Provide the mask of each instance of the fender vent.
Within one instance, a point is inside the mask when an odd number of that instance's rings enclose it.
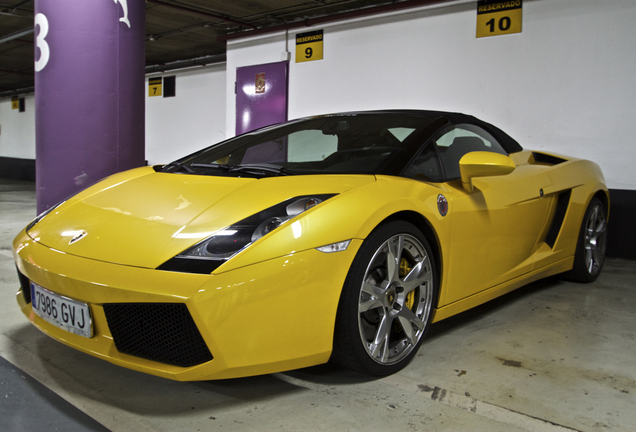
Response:
[[[103,306],[109,328],[113,337],[116,347],[119,352],[163,363],[184,367],[189,367],[209,361],[213,358],[185,304],[177,303],[124,303],[120,304],[104,304]]]
[[[555,212],[551,226],[549,231],[544,242],[552,248],[554,247],[557,238],[560,232],[567,210],[570,201],[571,191],[572,190],[568,190],[559,194]]]

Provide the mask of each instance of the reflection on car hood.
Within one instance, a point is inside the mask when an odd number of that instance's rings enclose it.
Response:
[[[259,179],[156,173],[151,169],[143,168],[132,172],[144,170],[142,175],[130,175],[120,182],[104,181],[77,195],[46,216],[29,231],[29,235],[41,244],[62,252],[97,260],[139,267],[154,268],[215,232],[264,209],[294,196],[327,193],[338,193],[375,181],[374,176],[309,176],[275,177]]]

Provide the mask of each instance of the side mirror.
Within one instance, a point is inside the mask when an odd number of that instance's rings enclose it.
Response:
[[[515,168],[515,164],[508,156],[496,153],[488,152],[471,152],[464,155],[459,162],[459,166],[461,175],[462,185],[467,192],[472,193],[474,190],[472,179],[476,177],[498,176],[510,174]]]

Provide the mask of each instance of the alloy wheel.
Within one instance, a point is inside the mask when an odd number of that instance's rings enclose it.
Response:
[[[426,250],[418,239],[408,234],[399,234],[391,237],[378,248],[369,263],[364,275],[358,305],[358,325],[363,345],[368,355],[376,362],[382,365],[396,364],[405,358],[414,350],[424,333],[432,308],[434,288],[433,272],[430,259]]]

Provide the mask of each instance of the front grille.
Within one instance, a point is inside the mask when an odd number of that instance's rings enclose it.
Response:
[[[571,194],[570,190],[559,194],[556,208],[551,227],[546,237],[545,243],[547,243],[552,249],[554,246],[557,238],[560,231],[566,214],[570,199]]]
[[[209,361],[213,358],[185,304],[175,303],[123,303],[103,305],[108,325],[114,340],[116,347],[119,352],[159,362],[184,367],[189,367]]]
[[[28,278],[19,271],[16,266],[16,268],[21,288],[24,299],[27,304],[31,303],[31,299],[30,282]]]

